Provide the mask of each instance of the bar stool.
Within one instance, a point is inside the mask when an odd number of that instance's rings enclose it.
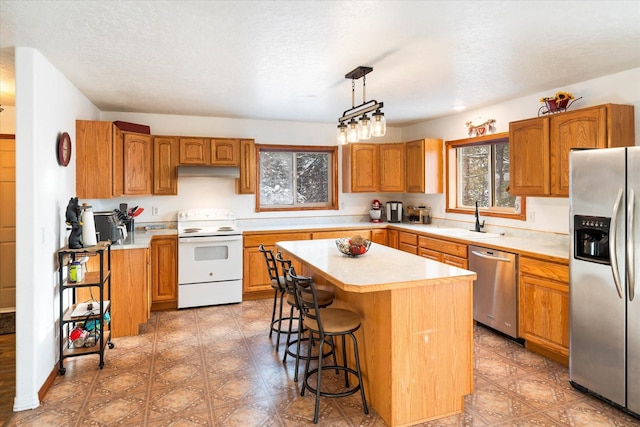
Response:
[[[343,366],[338,365],[334,360],[334,365],[323,365],[323,351],[318,351],[318,368],[309,369],[310,363],[306,365],[301,393],[303,397],[306,388],[316,395],[314,418],[314,423],[318,423],[320,396],[335,398],[348,396],[360,391],[365,415],[369,413],[364,391],[360,366],[357,340],[354,334],[360,327],[361,323],[358,314],[348,310],[335,308],[319,308],[316,286],[309,277],[297,276],[291,268],[289,274],[294,284],[297,301],[302,309],[303,326],[308,329],[311,336],[316,335],[321,349],[326,339],[337,337],[342,337],[342,346]],[[344,371],[346,391],[337,392],[321,391],[322,372],[328,370]],[[353,346],[356,369],[347,366],[346,343],[345,339],[347,335],[351,337]],[[356,376],[359,383],[351,388],[349,381],[349,374]],[[312,387],[308,382],[313,374],[317,375],[316,388]],[[311,359],[311,346],[308,346],[308,358]]]
[[[271,338],[273,332],[277,332],[276,347],[276,351],[279,351],[280,334],[288,332],[287,329],[283,329],[282,322],[288,320],[291,322],[291,318],[282,318],[284,295],[286,291],[284,283],[285,283],[285,278],[279,274],[273,251],[265,248],[263,244],[260,244],[258,250],[263,253],[271,285],[274,290],[274,294],[273,307],[270,328],[269,337]],[[297,333],[297,330],[290,332],[293,333]],[[278,315],[276,318],[276,311],[278,311]]]
[[[284,276],[285,289],[287,293],[287,302],[290,306],[289,325],[283,360],[285,364],[288,355],[295,358],[294,382],[298,382],[299,361],[301,356],[308,362],[308,357],[300,355],[300,347],[302,342],[306,342],[311,345],[314,345],[309,338],[302,338],[302,334],[307,330],[303,327],[302,314],[295,293],[295,287],[289,273],[291,271],[295,272],[290,260],[284,259],[281,252],[277,252],[275,258],[278,263],[280,263]],[[317,289],[318,302],[319,308],[324,308],[332,304],[334,299],[333,293],[325,290]],[[294,310],[298,310],[298,338],[291,341],[291,335],[297,332],[292,330],[292,325],[294,317]],[[322,356],[327,357],[333,353],[335,364],[335,355],[333,341],[329,345],[329,350]],[[293,353],[289,347],[296,343],[296,349]]]

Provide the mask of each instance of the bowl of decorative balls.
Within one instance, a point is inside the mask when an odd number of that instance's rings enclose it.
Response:
[[[368,250],[370,246],[371,242],[359,235],[356,235],[350,238],[342,238],[336,239],[336,245],[338,249],[341,253],[351,257],[356,257],[365,254]]]

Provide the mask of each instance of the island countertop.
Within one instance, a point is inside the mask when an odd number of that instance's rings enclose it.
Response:
[[[339,252],[333,239],[315,240],[289,241],[277,242],[276,247],[291,255],[291,257],[312,267],[337,287],[345,291],[359,293],[416,287],[420,287],[430,284],[448,283],[464,279],[475,280],[476,276],[474,272],[420,257],[379,244],[372,243],[367,253],[357,257],[350,257]]]

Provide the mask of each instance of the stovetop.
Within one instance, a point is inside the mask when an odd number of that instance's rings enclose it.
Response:
[[[241,230],[237,229],[234,212],[226,209],[210,208],[202,208],[179,211],[177,227],[179,237],[219,236],[241,234]]]

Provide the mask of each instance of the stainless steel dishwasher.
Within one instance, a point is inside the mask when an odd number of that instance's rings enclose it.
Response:
[[[469,250],[469,270],[476,272],[477,276],[473,290],[473,317],[476,321],[506,334],[514,338],[518,338],[518,289],[517,284],[518,258],[516,254],[470,245]]]

